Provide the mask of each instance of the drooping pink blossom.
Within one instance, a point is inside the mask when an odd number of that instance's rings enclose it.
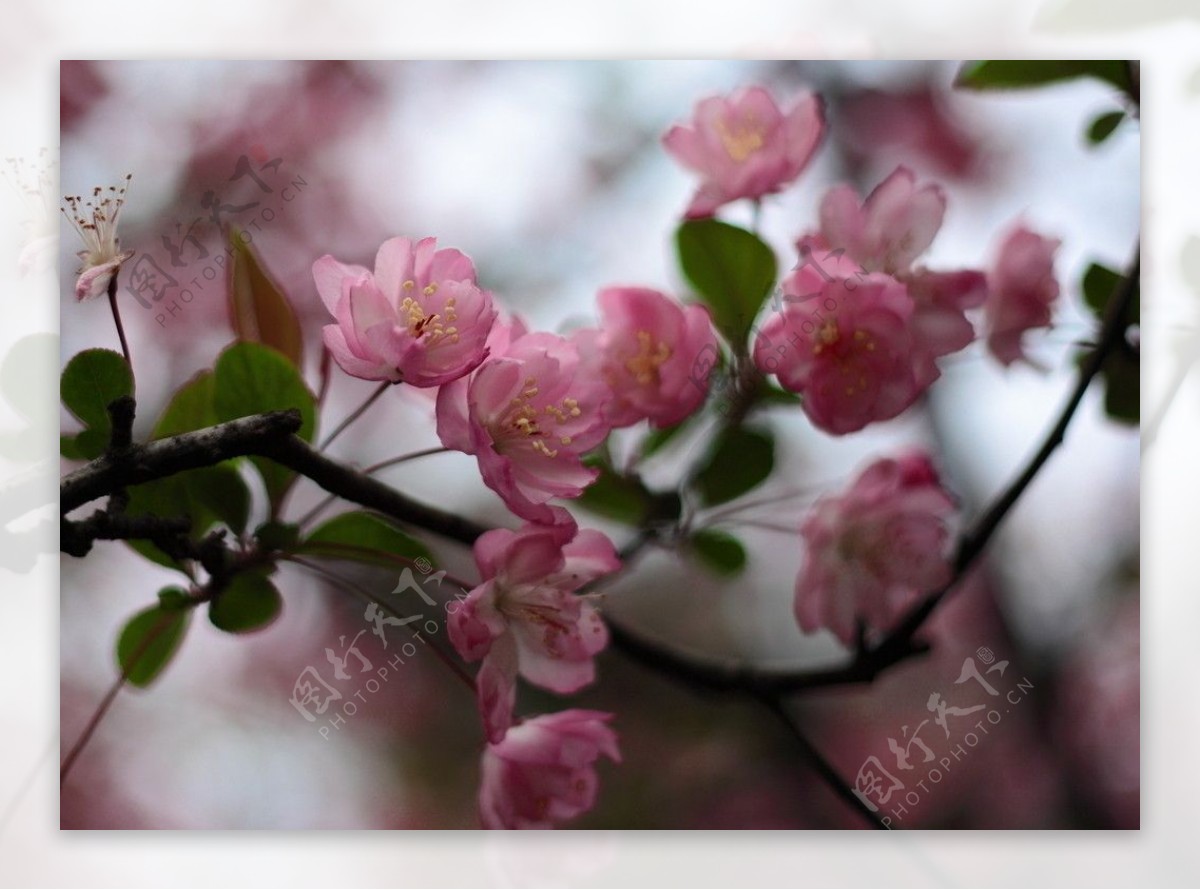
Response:
[[[581,457],[601,442],[611,429],[604,410],[612,394],[605,383],[582,367],[575,343],[547,332],[519,335],[502,331],[493,338],[493,355],[471,375],[442,386],[437,399],[437,432],[444,446],[476,456],[484,483],[501,496],[510,510],[524,519],[548,524],[561,521],[565,511],[547,503],[554,498],[575,498],[595,479],[598,471],[584,466]]]
[[[828,628],[847,646],[855,641],[860,620],[870,629],[885,631],[922,595],[933,591],[948,582],[952,574],[947,554],[955,503],[943,488],[930,458],[925,453],[913,453],[897,459],[882,459],[870,464],[845,492],[820,498],[802,524],[801,534],[807,551],[796,582],[795,615],[802,630],[809,633]]]
[[[786,112],[782,111],[768,91],[758,86],[741,89],[728,96],[709,97],[696,104],[692,123],[673,126],[663,137],[664,148],[679,162],[702,177],[698,190],[686,212],[688,218],[709,217],[724,204],[743,198],[756,199],[777,192],[795,180],[808,165],[824,133],[823,109],[818,97],[810,93],[800,94]]]
[[[903,284],[884,273],[856,274],[849,258],[828,253],[814,255],[824,273],[805,265],[784,281],[784,307],[764,323],[754,344],[754,361],[761,373],[777,375],[781,386],[802,396],[803,409],[816,426],[837,436],[859,430],[871,423],[895,418],[915,401],[922,389],[916,373],[922,359],[912,336],[913,302]]]
[[[84,249],[76,254],[82,262],[74,288],[77,301],[89,300],[106,293],[122,264],[133,256],[133,251],[122,251],[117,229],[132,175],[127,175],[121,186],[96,187],[90,196],[69,196],[65,198],[71,212],[62,211],[84,242]]]
[[[899,166],[860,203],[856,192],[850,186],[837,186],[827,192],[820,206],[820,230],[800,238],[801,263],[810,262],[816,251],[831,251],[847,257],[859,266],[858,273],[885,272],[905,284],[914,306],[911,328],[917,355],[917,381],[924,389],[941,375],[934,360],[966,348],[975,338],[974,328],[964,313],[983,304],[987,294],[987,280],[984,273],[968,269],[941,273],[914,264],[929,248],[942,224],[947,204],[943,190],[934,183],[919,185],[913,171]]]
[[[1040,236],[1023,225],[1018,225],[1002,241],[989,276],[990,295],[985,305],[988,350],[1006,367],[1017,361],[1031,362],[1023,349],[1022,340],[1026,330],[1051,327],[1053,307],[1061,290],[1054,272],[1054,259],[1061,240]]]
[[[546,829],[579,816],[593,807],[598,790],[598,778],[594,764],[603,755],[615,762],[620,762],[617,735],[607,724],[612,714],[571,708],[562,712],[530,718],[511,728],[501,742],[487,746],[482,756],[479,804],[483,827],[487,829]]]
[[[516,531],[497,529],[480,536],[474,549],[481,580],[447,621],[451,642],[466,661],[483,660],[476,682],[481,714],[488,739],[494,743],[503,737],[511,722],[517,674],[534,685],[563,694],[574,692],[593,681],[595,675],[594,656],[607,645],[608,635],[604,623],[590,601],[573,593],[585,584],[621,568],[613,544],[604,534],[593,530],[578,531],[573,523],[557,525],[526,524]]]
[[[485,344],[496,317],[491,294],[477,287],[475,268],[469,258],[456,249],[437,249],[434,237],[415,242],[405,238],[391,238],[378,249],[373,273],[361,266],[343,264],[327,254],[313,264],[313,276],[320,296],[337,322],[323,328],[324,343],[343,371],[361,379],[402,382],[421,387],[438,386],[472,372],[487,356]]]
[[[607,408],[608,420],[614,428],[625,427],[647,418],[656,427],[672,426],[691,414],[705,401],[709,381],[693,379],[692,368],[697,356],[716,349],[717,339],[707,309],[698,305],[683,306],[659,290],[634,287],[615,287],[602,290],[597,297],[601,315],[601,328],[578,331],[574,336],[586,366],[605,380],[614,395]]]

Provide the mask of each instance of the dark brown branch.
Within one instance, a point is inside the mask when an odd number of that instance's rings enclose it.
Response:
[[[292,433],[299,429],[302,420],[298,411],[291,409],[242,418],[204,429],[129,447],[122,452],[106,454],[64,477],[60,484],[60,509],[64,513],[123,488],[167,477],[188,470],[211,466],[231,458],[257,454],[265,441],[275,437]]]
[[[128,447],[119,452],[107,454],[66,476],[60,484],[60,505],[63,513],[127,487],[163,478],[188,470],[211,466],[232,458],[250,456],[265,457],[311,479],[327,491],[352,502],[374,509],[403,523],[419,527],[470,545],[486,528],[461,517],[425,505],[411,499],[383,483],[324,456],[294,434],[301,422],[298,410],[284,410],[242,418],[205,429]]]

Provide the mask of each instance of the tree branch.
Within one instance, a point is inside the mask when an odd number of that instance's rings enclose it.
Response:
[[[890,667],[929,650],[929,645],[913,639],[944,598],[964,579],[1008,514],[1065,437],[1068,428],[1086,392],[1101,369],[1107,356],[1122,343],[1128,324],[1128,315],[1140,276],[1140,249],[1108,301],[1098,343],[1080,366],[1077,381],[1057,419],[1028,464],[961,539],[953,561],[952,581],[919,602],[878,645],[869,648],[861,647],[853,659],[843,665],[812,671],[796,671],[759,668],[732,661],[724,662],[701,658],[673,650],[608,618],[613,644],[646,666],[691,686],[719,692],[750,692],[760,696],[845,685],[868,684]],[[639,538],[629,557],[633,557],[646,541]]]
[[[205,429],[136,445],[106,454],[63,478],[60,487],[60,506],[64,514],[91,501],[131,486],[164,478],[183,471],[215,465],[231,458],[251,456],[265,457],[311,479],[327,491],[345,499],[380,512],[403,523],[415,526],[469,545],[487,529],[457,515],[444,512],[411,499],[383,483],[324,456],[294,434],[301,422],[298,410],[284,410],[242,418]]]

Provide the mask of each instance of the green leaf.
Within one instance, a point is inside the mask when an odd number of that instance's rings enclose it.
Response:
[[[77,436],[66,434],[60,434],[60,453],[62,457],[72,460],[85,460],[84,449],[77,443]]]
[[[259,258],[247,239],[243,240],[237,231],[230,229],[229,236],[232,258],[228,291],[230,311],[233,327],[240,340],[261,343],[274,348],[288,359],[295,368],[303,369],[303,339],[300,325],[293,308],[282,291],[266,272]]]
[[[216,417],[220,422],[269,411],[294,408],[301,412],[302,424],[297,434],[306,441],[312,441],[316,422],[314,397],[299,373],[282,354],[269,347],[257,343],[239,342],[229,347],[219,356],[214,370],[213,401]],[[264,481],[274,513],[295,476],[291,470],[262,458],[252,458]]]
[[[203,371],[184,383],[174,394],[156,423],[151,437],[157,439],[194,431],[215,425],[218,421],[214,406],[214,375],[212,371]]]
[[[793,407],[800,404],[800,397],[796,394],[785,390],[763,379],[760,383],[756,396],[756,403],[766,406],[784,406]]]
[[[117,398],[134,395],[134,381],[129,365],[121,354],[106,349],[89,349],[79,353],[70,360],[61,375],[60,388],[62,402],[85,427],[85,435],[76,436],[68,450],[87,459],[93,459],[99,456],[107,446],[111,435],[111,423],[106,407]]]
[[[1085,272],[1082,281],[1082,289],[1085,302],[1099,320],[1103,318],[1110,299],[1115,293],[1123,277],[1120,273],[1098,263],[1092,263]],[[1138,324],[1140,320],[1140,281],[1135,290],[1128,314],[1127,324]]]
[[[188,481],[192,502],[202,506],[215,520],[223,523],[239,536],[244,532],[248,521],[250,508],[250,492],[235,465],[228,462],[195,472]]]
[[[1087,132],[1088,141],[1093,145],[1099,145],[1115,132],[1126,116],[1123,111],[1114,111],[1101,114],[1092,121]]]
[[[729,577],[737,575],[744,569],[747,559],[746,551],[738,539],[726,533],[711,529],[696,531],[690,540],[691,548],[701,562],[718,575]]]
[[[299,528],[297,524],[273,520],[261,524],[255,529],[254,536],[264,549],[292,552],[299,542]]]
[[[1120,60],[989,60],[964,64],[955,81],[955,86],[979,90],[999,90],[1032,88],[1084,77],[1092,77],[1108,83],[1125,93],[1130,90],[1127,62]]]
[[[170,477],[131,487],[126,512],[131,516],[150,514],[165,518],[188,516],[192,521],[191,537],[197,541],[218,523],[223,523],[240,535],[245,529],[250,509],[250,493],[235,465],[229,461],[215,466],[182,472]],[[181,569],[180,565],[148,540],[128,541],[129,546],[148,559],[169,568]]]
[[[697,474],[696,484],[704,503],[710,506],[730,501],[752,490],[769,476],[774,466],[774,438],[769,432],[750,428],[735,428],[726,432],[716,444],[707,463]]]
[[[264,628],[275,620],[282,610],[282,596],[263,571],[248,571],[236,573],[226,588],[210,603],[209,618],[214,626],[229,633],[247,633]]]
[[[332,518],[315,529],[299,546],[298,553],[347,559],[370,564],[394,567],[400,559],[414,561],[420,558],[431,559],[431,555],[424,544],[405,533],[389,520],[377,514],[363,511],[351,511]]]
[[[1123,424],[1137,426],[1140,421],[1140,364],[1134,354],[1129,350],[1118,348],[1108,355],[1102,368],[1105,384],[1105,410],[1110,419]]]
[[[158,593],[160,607],[167,610],[182,609],[193,603],[187,591],[180,587],[174,586],[161,589]]]
[[[674,425],[659,429],[651,429],[642,441],[641,446],[641,453],[643,457],[648,457],[656,453],[678,437],[686,429],[690,418]]]
[[[190,620],[191,610],[185,606],[186,595],[180,588],[167,588],[159,593],[160,603],[137,613],[125,625],[118,638],[116,650],[117,665],[130,684],[145,688],[159,675],[179,649]]]
[[[736,348],[743,345],[752,323],[775,282],[777,271],[776,257],[770,247],[751,232],[715,219],[685,221],[677,230],[676,241],[681,269],[692,286],[712,311],[715,324]]]
[[[651,510],[653,495],[639,480],[618,474],[606,465],[599,464],[600,474],[583,492],[576,502],[591,512],[634,527],[642,523]]]

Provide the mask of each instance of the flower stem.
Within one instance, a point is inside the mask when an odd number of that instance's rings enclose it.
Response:
[[[131,354],[124,329],[117,300],[117,277],[115,273],[108,283],[107,294],[112,314],[124,357],[132,370]]]
[[[129,662],[107,692],[78,739],[66,756],[60,768],[60,783],[64,781],[72,768],[92,738],[99,725],[110,709],[133,669],[153,644],[167,629],[174,620],[174,615],[164,614],[132,653]]]
[[[309,570],[334,586],[340,586],[350,591],[361,599],[374,604],[391,617],[404,621],[410,617],[400,613],[388,603],[364,588],[306,558],[289,555],[286,559]],[[438,659],[445,665],[474,693],[475,689],[475,681],[470,675],[453,657],[431,638],[429,644]]]
[[[393,384],[389,381],[384,381],[359,407],[341,422],[319,447],[322,451],[329,447],[338,436],[356,420]]]
[[[444,447],[434,447],[398,456],[366,467],[360,472],[370,475],[381,470],[415,459],[447,452],[452,450]],[[329,495],[298,520],[297,524],[300,528],[304,528],[337,499],[337,495]]]

